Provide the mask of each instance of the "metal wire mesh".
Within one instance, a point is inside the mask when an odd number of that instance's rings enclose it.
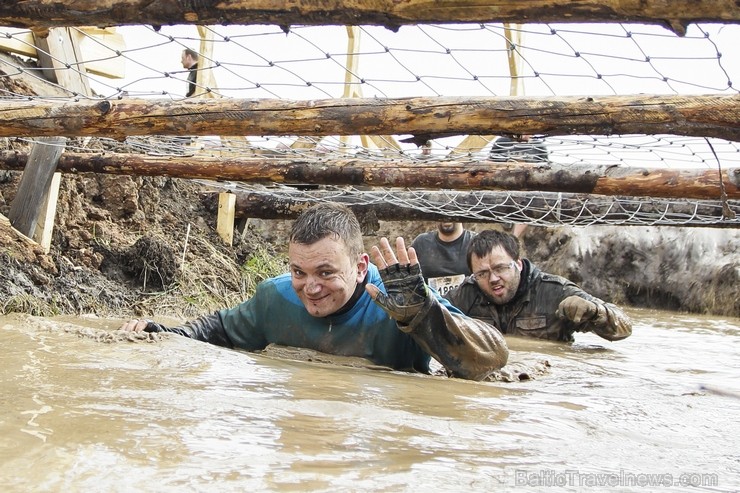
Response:
[[[613,24],[534,24],[507,26],[500,24],[406,25],[395,32],[379,27],[361,26],[352,33],[362,41],[348,44],[348,28],[337,26],[280,28],[275,26],[208,26],[166,26],[156,29],[146,26],[121,27],[106,32],[122,36],[125,45],[112,45],[101,33],[78,28],[83,57],[76,61],[60,60],[62,69],[89,76],[93,96],[78,95],[58,86],[59,95],[42,97],[58,100],[93,98],[184,98],[189,70],[180,65],[180,54],[185,47],[201,51],[198,70],[209,74],[196,89],[196,96],[224,98],[266,98],[305,100],[354,96],[382,98],[452,96],[507,96],[515,85],[527,96],[658,94],[738,94],[740,27],[736,25],[691,25],[683,37],[657,26]],[[166,155],[227,157],[256,155],[279,159],[295,157],[318,161],[356,156],[381,161],[401,158],[429,162],[460,159],[554,163],[564,167],[583,164],[659,168],[732,168],[740,165],[740,143],[720,139],[648,134],[624,135],[526,136],[507,140],[507,136],[484,136],[472,145],[462,136],[432,139],[423,148],[404,141],[407,136],[345,137],[248,136],[187,138],[170,136],[129,137],[123,142],[102,138],[68,140],[68,152],[112,152]],[[560,216],[566,225],[614,221],[619,224],[716,224],[717,214],[671,214],[674,201],[659,201],[663,206],[647,207],[625,197],[600,198],[571,196],[568,201],[581,200],[577,215]],[[397,190],[362,191],[343,186],[341,194],[356,193],[358,201],[374,200],[409,207],[443,210],[472,219],[492,215],[490,202],[475,205],[453,199],[427,204],[421,197],[394,199]],[[0,39],[15,46],[15,55],[0,58],[0,72],[11,78],[22,73],[46,80],[31,56],[18,54],[36,50],[25,29],[0,28]],[[553,197],[543,192],[524,194],[532,199],[527,204],[514,192],[506,195],[519,209],[500,211],[501,220],[539,224],[539,216],[552,218]],[[736,202],[695,201],[697,211],[710,207],[734,211]],[[108,78],[89,70],[100,65],[124,70],[123,78]],[[8,85],[0,89],[0,98],[11,100],[30,97]],[[295,189],[272,188],[269,193],[283,193],[295,198]],[[614,219],[613,208],[624,209],[624,217]],[[514,73],[508,66],[512,59],[519,67]],[[252,187],[254,193],[263,193],[263,187]],[[517,36],[506,35],[507,27]]]

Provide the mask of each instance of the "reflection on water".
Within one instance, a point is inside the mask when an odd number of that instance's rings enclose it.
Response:
[[[541,491],[557,485],[568,491],[601,490],[636,491],[731,491],[740,488],[739,399],[702,390],[702,385],[730,392],[740,392],[738,369],[740,321],[633,310],[634,336],[614,344],[583,333],[572,346],[536,340],[507,339],[514,355],[525,360],[549,360],[551,372],[531,381],[482,383],[375,370],[339,367],[283,360],[220,348],[170,335],[151,340],[104,342],[120,322],[90,319],[43,319],[19,315],[0,318],[4,349],[0,356],[0,489],[11,492],[61,491],[333,491]]]

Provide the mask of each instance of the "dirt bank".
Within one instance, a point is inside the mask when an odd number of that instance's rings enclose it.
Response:
[[[277,272],[283,269],[284,238],[289,222],[251,220],[245,235],[236,234],[234,246],[226,247],[215,233],[215,217],[203,186],[186,180],[94,175],[78,176],[64,175],[62,181],[51,251],[48,255],[21,239],[6,223],[0,221],[0,310],[43,315],[93,313],[103,316],[139,316],[164,315],[184,318],[236,303],[249,295],[263,272]],[[523,243],[527,256],[548,271],[569,277],[593,294],[604,299],[626,305],[740,317],[738,289],[740,282],[740,237],[735,230],[693,228],[593,227],[585,228],[530,228]],[[408,238],[433,227],[434,223],[380,223],[375,234],[393,237],[400,234]],[[21,173],[0,170],[0,213],[7,216]],[[378,236],[367,236],[365,245],[370,246]],[[471,224],[470,229],[478,230],[491,226]]]

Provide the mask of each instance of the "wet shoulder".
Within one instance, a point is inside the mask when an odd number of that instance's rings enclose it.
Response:
[[[565,286],[573,283],[565,278],[561,276],[553,274],[546,273],[542,272],[539,277],[540,281],[544,283],[549,283],[556,284],[561,286]]]

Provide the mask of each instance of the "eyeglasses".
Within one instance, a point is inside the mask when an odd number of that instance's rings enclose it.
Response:
[[[476,281],[486,280],[490,279],[492,273],[499,278],[505,277],[516,264],[517,263],[513,260],[508,263],[504,264],[499,264],[494,266],[489,269],[476,272],[472,274]]]

